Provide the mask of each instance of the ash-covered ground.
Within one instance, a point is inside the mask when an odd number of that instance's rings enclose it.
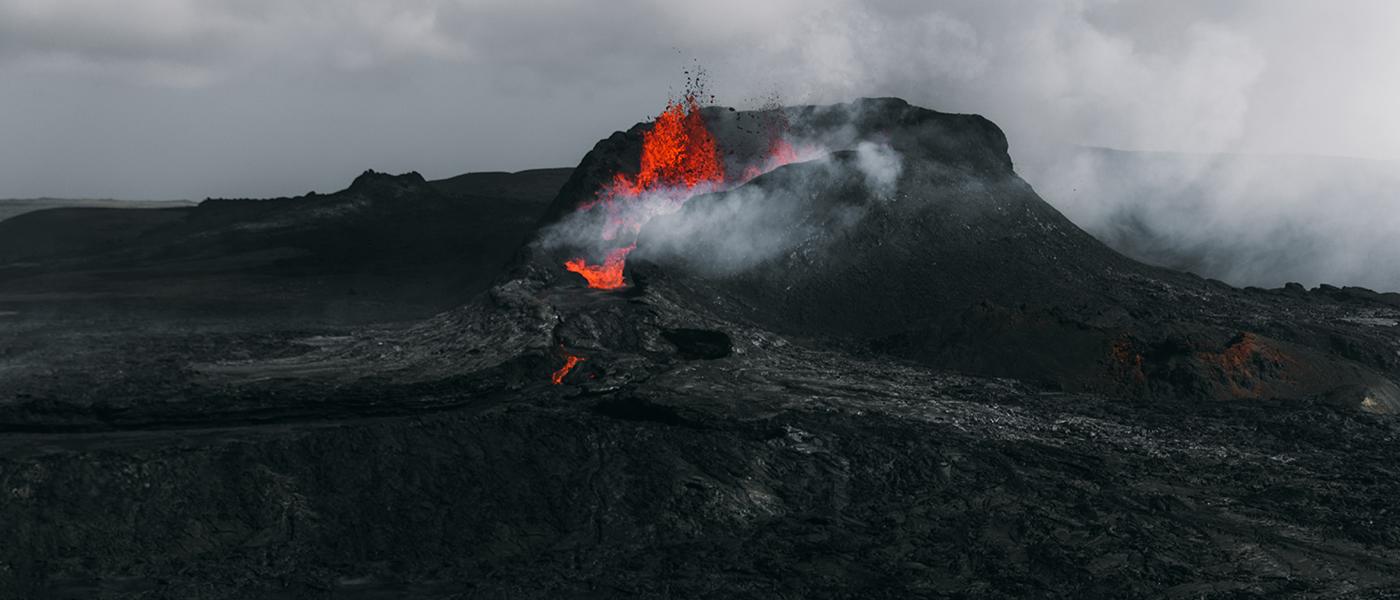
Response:
[[[0,223],[0,231],[65,231],[120,217],[100,238],[38,250],[0,241],[0,598],[1386,598],[1400,596],[1399,411],[1400,296],[1355,288],[1244,289],[1134,262],[1108,249],[1061,216],[1015,174],[1001,130],[981,117],[939,113],[890,99],[762,112],[704,109],[730,174],[761,152],[776,116],[798,148],[821,148],[743,182],[714,187],[641,224],[619,290],[590,289],[562,265],[577,252],[578,220],[617,173],[637,173],[647,123],[599,142],[576,169],[465,176],[445,181],[367,173],[341,193],[264,201],[208,201],[197,207],[126,213],[31,213]]]

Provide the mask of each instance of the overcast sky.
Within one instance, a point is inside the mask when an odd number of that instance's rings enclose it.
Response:
[[[150,198],[287,195],[339,189],[361,170],[419,171],[431,178],[471,171],[574,165],[596,140],[653,114],[684,82],[683,69],[696,60],[710,71],[711,90],[724,105],[755,105],[777,94],[787,103],[840,101],[859,96],[896,95],[938,110],[983,113],[1006,129],[1017,159],[1067,143],[1134,149],[1292,153],[1400,158],[1400,1],[987,1],[713,0],[681,2],[626,0],[0,0],[0,197],[59,196]]]

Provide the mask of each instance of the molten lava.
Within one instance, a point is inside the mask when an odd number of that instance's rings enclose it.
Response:
[[[610,190],[614,195],[634,196],[662,187],[682,187],[688,190],[704,183],[718,184],[724,181],[725,173],[715,140],[706,124],[695,96],[691,94],[679,102],[670,102],[648,131],[644,132],[640,170],[635,178],[629,178],[622,174],[616,176]]]
[[[578,273],[586,279],[589,287],[599,289],[616,289],[624,286],[623,271],[626,255],[635,249],[636,243],[627,246],[615,249],[609,253],[601,265],[588,265],[583,258],[575,258],[565,262],[565,268],[569,271]]]
[[[586,360],[585,358],[564,352],[566,361],[564,365],[553,373],[551,377],[554,385],[562,384],[564,377],[580,362]]]
[[[602,209],[605,213],[600,239],[610,242],[634,240],[643,225],[651,218],[676,211],[690,198],[700,193],[724,190],[730,182],[715,138],[706,123],[695,92],[690,92],[680,101],[670,102],[643,135],[640,167],[635,177],[619,172],[598,193],[596,199],[580,206],[579,211]],[[582,256],[565,261],[565,269],[584,276],[590,288],[613,289],[625,286],[623,271],[627,255],[636,247],[634,243],[610,250],[601,264],[590,264]],[[770,143],[759,163],[746,168],[736,182],[742,183],[775,168],[798,160],[799,154],[782,136],[787,127],[784,119],[779,127],[773,127]]]
[[[620,172],[599,193],[598,200],[580,208],[585,210],[601,204],[607,212],[606,224],[601,234],[602,239],[612,241],[623,235],[635,236],[646,220],[658,213],[674,211],[701,186],[717,187],[725,181],[724,168],[715,139],[707,127],[695,94],[689,94],[681,102],[670,102],[643,136],[640,170],[634,178]],[[627,254],[636,247],[634,243],[611,250],[601,264],[591,265],[582,257],[567,260],[564,267],[583,276],[591,288],[614,289],[624,286],[623,271]],[[650,210],[637,210],[636,204],[643,195],[662,195],[665,201]]]

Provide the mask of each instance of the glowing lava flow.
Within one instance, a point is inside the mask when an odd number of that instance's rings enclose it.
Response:
[[[603,240],[613,240],[623,234],[635,236],[648,217],[655,216],[657,211],[637,211],[633,205],[644,193],[665,195],[669,201],[662,204],[661,212],[674,211],[700,188],[717,189],[725,182],[725,172],[715,139],[707,127],[695,94],[689,94],[681,102],[670,102],[643,137],[640,169],[634,178],[619,172],[599,193],[598,200],[581,208],[587,209],[601,203],[608,212],[607,224],[601,235]],[[627,254],[636,246],[632,244],[611,250],[602,264],[591,265],[583,258],[572,258],[565,263],[565,269],[583,275],[592,289],[615,289],[624,286],[623,271]]]
[[[569,271],[578,273],[586,279],[589,287],[600,289],[615,289],[624,286],[623,271],[626,256],[636,247],[634,243],[625,247],[615,249],[609,253],[601,265],[588,265],[583,258],[575,258],[565,262],[565,268]]]
[[[565,353],[566,360],[565,364],[551,375],[553,385],[558,385],[562,384],[564,377],[580,362],[586,360],[585,358],[571,354]]]

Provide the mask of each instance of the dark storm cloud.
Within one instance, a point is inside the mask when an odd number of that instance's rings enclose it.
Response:
[[[1077,145],[1193,152],[1250,152],[1400,157],[1400,75],[1390,65],[1398,48],[1388,30],[1400,15],[1400,4],[1357,1],[1338,7],[1302,1],[1156,2],[1126,0],[994,1],[718,0],[709,2],[450,0],[247,0],[0,0],[0,197],[48,195],[141,197],[266,196],[336,188],[364,168],[421,171],[432,178],[466,171],[572,165],[595,140],[652,114],[683,84],[683,68],[704,64],[720,103],[754,105],[778,96],[787,102],[837,102],[860,96],[895,95],[938,110],[982,113],[1006,129],[1020,171],[1073,219],[1093,229],[1108,222],[1115,199],[1081,192],[1102,176],[1062,151]],[[1216,222],[1274,227],[1252,195],[1229,194]],[[1303,222],[1348,200],[1285,202],[1288,222]],[[1388,220],[1356,218],[1359,227],[1374,238]],[[1356,201],[1352,213],[1378,210],[1375,201]]]

